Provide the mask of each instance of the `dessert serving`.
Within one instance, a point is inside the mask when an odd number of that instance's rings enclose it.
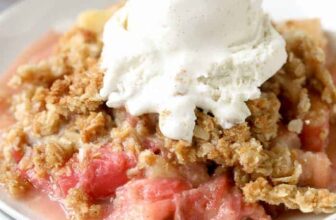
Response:
[[[83,12],[70,30],[63,34],[50,33],[30,48],[1,79],[1,119],[0,184],[14,197],[20,200],[36,194],[46,195],[49,200],[57,202],[64,212],[64,219],[151,220],[241,220],[245,219],[262,220],[274,219],[293,210],[303,213],[319,214],[336,212],[336,180],[334,176],[336,161],[336,86],[336,55],[319,21],[314,19],[272,23],[269,17],[262,9],[262,0],[131,0],[118,3],[106,9]]]

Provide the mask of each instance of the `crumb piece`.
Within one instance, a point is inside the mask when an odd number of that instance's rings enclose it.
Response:
[[[180,143],[180,147],[188,147],[189,149],[177,151],[173,151],[177,154],[178,158],[188,158],[188,155],[192,154],[194,161],[190,162],[194,162],[197,160],[207,160],[207,159],[216,161],[219,164],[224,164],[228,166],[233,165],[235,160],[233,156],[234,152],[230,145],[237,143],[244,143],[251,139],[251,135],[247,123],[243,123],[235,126],[230,129],[219,129],[221,128],[214,129],[211,140],[210,141],[206,141],[199,139],[195,139],[195,146],[190,147],[186,142],[184,145]],[[200,124],[211,124],[213,119],[209,117],[200,117],[198,119]],[[170,142],[169,148],[176,148],[174,142]],[[205,120],[211,122],[201,122]]]
[[[159,178],[180,178],[179,173],[176,167],[172,164],[167,161],[163,158],[154,154],[150,151],[146,150],[141,152],[139,156],[138,163],[135,169],[142,170],[145,172],[145,176],[152,179]]]
[[[5,161],[10,163],[13,162],[13,152],[18,152],[21,154],[23,154],[25,146],[27,145],[27,138],[26,134],[21,127],[11,127],[13,128],[9,129],[4,137],[1,138],[4,139],[0,142],[2,146],[1,152],[5,158]]]
[[[325,189],[317,189],[306,187],[298,187],[294,185],[284,184],[277,185],[273,187],[269,184],[265,178],[258,178],[256,181],[248,183],[247,185],[243,187],[243,193],[247,202],[255,203],[253,202],[263,201],[269,204],[273,205],[277,205],[284,204],[287,208],[292,209],[298,209],[304,213],[332,213],[336,211],[336,194],[329,191]]]
[[[33,168],[38,178],[46,178],[49,170],[49,168],[44,165],[46,165],[44,147],[42,146],[37,146],[33,148],[33,154],[32,158],[27,158],[32,160]]]
[[[24,180],[14,168],[13,163],[11,167],[11,165],[7,163],[2,162],[0,165],[0,183],[4,184],[5,187],[12,196],[17,197],[21,197],[25,195],[29,190],[31,186],[28,181]]]
[[[18,68],[17,73],[10,81],[9,83],[12,87],[17,88],[20,86],[25,85],[25,86],[29,85],[42,86],[47,87],[56,79],[62,75],[63,71],[58,71],[60,72],[53,71],[52,66],[50,61],[42,61],[37,64],[27,64]]]
[[[246,122],[241,124],[239,124],[230,129],[224,129],[223,131],[222,140],[227,143],[233,144],[234,143],[238,143],[245,142],[251,139],[251,135],[249,127]]]
[[[278,26],[281,30],[285,31],[292,30],[298,31],[299,30],[303,31],[307,34],[312,37],[313,41],[322,48],[326,48],[325,47],[327,43],[327,40],[324,33],[321,23],[320,19],[305,19],[303,20],[294,20],[288,21]]]
[[[294,132],[298,134],[300,134],[303,128],[303,121],[300,119],[294,119],[296,120],[291,120],[288,125],[288,129],[290,132]]]
[[[253,136],[257,138],[264,146],[268,146],[269,142],[272,138],[276,137],[278,129],[278,124],[277,124],[280,119],[279,108],[280,110],[280,102],[274,93],[263,93],[259,99],[249,101],[248,106],[251,112],[251,115],[248,120],[251,125],[251,129]]]
[[[301,176],[302,172],[302,165],[301,165],[296,157],[296,152],[292,149],[287,147],[281,146],[277,147],[273,147],[268,153],[269,155],[269,159],[271,162],[272,166],[271,171],[272,169],[271,179],[274,184],[286,183],[291,184],[298,184],[300,176]]]
[[[88,143],[93,141],[97,139],[100,136],[104,136],[102,135],[107,134],[107,125],[110,123],[111,119],[109,116],[101,112],[97,113],[95,112],[91,112],[90,115],[83,118],[82,117],[77,120],[77,124],[78,123],[81,130],[81,138],[84,143]]]
[[[164,138],[164,147],[168,149],[171,152],[176,155],[176,159],[182,164],[196,162],[197,160],[196,150],[192,147],[189,145],[191,144],[184,141],[177,141],[166,138]]]
[[[62,167],[72,156],[76,151],[76,150],[73,145],[61,145],[57,143],[49,142],[51,143],[48,143],[36,146],[33,147],[33,152],[31,160],[32,160],[34,170],[39,178],[45,178],[50,172],[51,174],[53,170],[56,170]]]
[[[198,138],[204,141],[208,141],[210,138],[210,134],[204,129],[200,126],[196,125],[194,129],[194,137],[197,138]]]
[[[61,115],[57,112],[57,107],[54,105],[49,104],[47,108],[49,108],[45,111],[44,111],[37,113],[34,117],[32,124],[32,128],[34,132],[38,135],[44,136],[51,135],[57,133],[60,127],[62,118],[61,119]]]
[[[248,142],[240,143],[236,143],[228,147],[230,148],[225,147],[225,151],[221,150],[220,155],[223,159],[222,163],[229,167],[236,166],[240,167],[244,172],[248,174],[252,174],[256,176],[260,176],[270,177],[272,181],[277,184],[280,183],[289,183],[294,184],[298,183],[300,175],[302,171],[301,166],[295,158],[295,154],[286,147],[277,147],[270,150],[264,150],[260,144],[254,139],[252,139]]]
[[[311,107],[311,102],[309,98],[308,91],[307,89],[302,89],[300,93],[299,102],[298,106],[297,107],[298,115],[300,116],[304,115],[308,113]]]
[[[213,117],[203,112],[197,110],[196,113],[197,118],[196,122],[196,126],[194,132],[194,137],[202,140],[207,142],[211,139],[218,139],[221,134],[222,130],[216,121],[217,120]]]
[[[69,212],[72,220],[82,220],[101,217],[103,211],[101,206],[99,205],[91,205],[91,204],[87,195],[80,189],[77,189],[74,188],[70,189],[67,196],[65,200],[65,207]]]
[[[62,145],[55,143],[48,143],[44,146],[45,150],[45,157],[46,167],[50,169],[56,168],[57,169],[63,166],[73,155],[76,151],[75,147],[71,144],[65,145],[67,144]]]

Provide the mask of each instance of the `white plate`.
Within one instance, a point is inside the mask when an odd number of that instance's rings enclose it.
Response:
[[[73,21],[78,13],[89,8],[102,8],[111,5],[116,0],[25,0],[11,8],[0,14],[0,73],[4,72],[5,70],[17,55],[21,51],[31,42],[35,40],[40,36],[51,28],[57,27],[65,21]],[[264,7],[270,13],[272,18],[276,20],[280,20],[294,18],[306,18],[317,17],[321,18],[324,27],[330,31],[336,31],[336,1],[330,0],[264,0]],[[0,208],[17,219],[28,219],[41,220],[46,218],[36,213],[34,213],[26,207],[24,202],[20,203],[12,199],[0,190]],[[311,216],[307,215],[303,216],[298,216],[286,217],[285,219],[297,220],[324,219],[326,216]],[[335,220],[336,216],[329,216],[327,220]]]
[[[17,55],[21,51],[31,42],[39,38],[44,33],[52,27],[57,27],[65,21],[67,22],[75,19],[77,14],[86,9],[91,8],[102,8],[113,4],[117,0],[25,0],[22,1],[0,14],[0,73],[4,72],[10,63]]]

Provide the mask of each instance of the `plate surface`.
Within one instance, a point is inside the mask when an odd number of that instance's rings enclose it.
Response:
[[[44,33],[52,28],[59,28],[70,23],[75,19],[77,14],[85,9],[94,8],[102,8],[112,4],[117,0],[36,0],[25,0],[7,10],[0,15],[0,73],[4,72],[9,65],[20,52],[31,42],[35,40]],[[330,0],[264,0],[264,8],[271,16],[276,21],[293,18],[308,18],[319,17],[327,30],[336,32],[336,1]],[[30,219],[39,220],[46,219],[45,215],[32,212],[24,202],[18,202],[13,200],[0,190],[0,208],[16,219]],[[284,219],[296,220],[325,219],[325,216],[311,216],[307,215],[303,216],[294,215],[283,218]],[[326,220],[335,220],[336,216],[329,216]]]

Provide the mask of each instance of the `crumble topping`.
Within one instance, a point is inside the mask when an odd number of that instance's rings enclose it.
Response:
[[[279,108],[280,110],[280,102],[274,93],[263,93],[261,97],[257,100],[249,101],[248,105],[251,112],[252,116],[248,119],[251,125],[251,130],[253,134],[265,147],[269,146],[269,141],[276,137],[278,130],[278,123],[280,119]]]
[[[288,130],[292,132],[294,132],[298,134],[300,134],[303,128],[303,121],[300,119],[293,119],[295,120],[291,120],[288,124]]]
[[[102,213],[102,207],[99,205],[91,205],[88,197],[82,190],[78,189],[71,189],[69,192],[68,196],[66,197],[65,204],[68,209],[71,216],[72,216],[71,219],[90,219],[99,217]]]
[[[272,186],[265,178],[259,178],[255,181],[249,183],[242,189],[246,199],[249,202],[264,201],[272,205],[276,205],[285,204],[286,207],[290,209],[298,209],[302,212],[307,213],[311,212],[318,213],[331,213],[335,212],[336,194],[329,191],[325,189],[317,189],[306,187],[298,187],[294,185],[284,184],[280,184],[276,186]]]
[[[31,187],[31,184],[26,180],[19,175],[10,165],[2,164],[0,167],[0,173],[1,171],[0,177],[0,181],[5,187],[12,196],[17,197],[23,197]],[[2,160],[5,158],[1,158]]]

